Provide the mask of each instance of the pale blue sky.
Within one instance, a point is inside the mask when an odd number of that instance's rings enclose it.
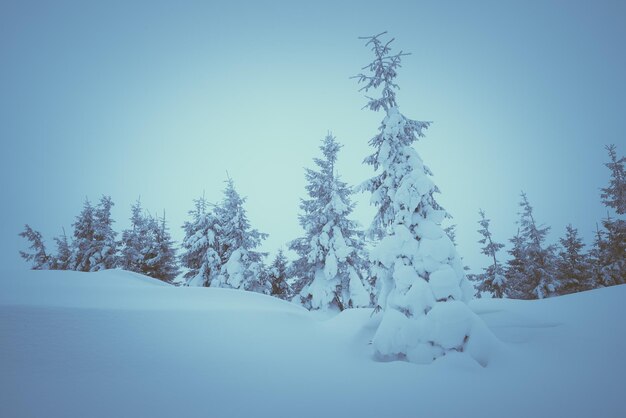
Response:
[[[458,244],[466,263],[475,270],[489,261],[479,254],[477,223],[479,206],[492,218],[495,238],[504,243],[515,233],[520,189],[527,191],[538,220],[552,226],[554,241],[571,221],[589,241],[596,222],[606,214],[599,200],[599,191],[608,181],[603,144],[616,143],[621,154],[626,151],[626,48],[626,3],[622,1],[521,1],[301,2],[114,2],[0,0],[0,187],[2,191],[0,264],[8,268],[27,268],[17,253],[24,246],[17,234],[27,222],[47,236],[49,246],[64,225],[68,233],[86,195],[93,201],[109,193],[116,203],[114,214],[118,231],[127,226],[131,203],[139,196],[150,211],[166,210],[173,236],[178,240],[192,200],[205,192],[210,201],[219,201],[227,170],[245,196],[252,225],[271,235],[263,249],[272,252],[301,233],[297,221],[299,199],[304,193],[303,167],[312,165],[320,141],[330,129],[344,145],[337,167],[345,180],[354,185],[374,174],[360,162],[370,151],[367,142],[375,133],[383,115],[360,109],[366,103],[354,80],[350,80],[371,57],[357,37],[387,30],[396,38],[395,47],[414,53],[406,58],[398,80],[400,109],[407,117],[435,122],[417,147],[442,191],[440,200],[458,223]],[[366,225],[373,214],[363,194],[354,217]]]

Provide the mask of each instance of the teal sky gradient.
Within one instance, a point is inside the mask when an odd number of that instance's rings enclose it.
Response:
[[[109,193],[116,204],[113,214],[118,232],[128,225],[131,204],[139,197],[152,213],[165,209],[173,236],[178,242],[193,199],[205,192],[209,201],[219,201],[227,171],[247,201],[247,208],[254,227],[271,235],[262,248],[272,253],[302,232],[297,221],[299,199],[304,196],[304,167],[312,167],[321,140],[330,129],[344,145],[337,166],[344,180],[355,185],[374,174],[361,163],[384,115],[361,109],[366,102],[352,77],[370,60],[370,53],[356,37],[387,31],[396,38],[395,47],[413,53],[405,59],[398,80],[400,110],[409,118],[434,121],[425,139],[415,145],[442,191],[439,200],[454,217],[460,253],[474,271],[489,262],[479,251],[477,228],[478,208],[486,210],[497,241],[506,242],[515,233],[520,190],[526,191],[539,221],[551,226],[553,243],[571,222],[590,243],[596,222],[606,215],[598,191],[609,182],[604,144],[615,143],[622,156],[626,149],[626,1],[524,1],[298,2],[22,1],[0,1],[0,187],[3,199],[0,208],[0,265],[9,268],[26,268],[17,251],[25,246],[18,234],[26,222],[43,233],[50,247],[63,226],[69,231],[86,195],[93,201]],[[359,195],[355,218],[367,225],[374,214],[367,195]]]

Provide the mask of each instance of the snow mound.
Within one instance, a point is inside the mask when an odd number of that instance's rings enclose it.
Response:
[[[626,285],[539,301],[475,300],[468,305],[451,302],[434,306],[427,332],[446,347],[457,347],[463,335],[471,335],[464,347],[470,356],[451,350],[428,366],[401,361],[374,362],[371,342],[383,316],[368,309],[350,309],[326,320],[293,304],[267,296],[238,290],[171,286],[131,273],[113,270],[94,273],[43,271],[0,274],[0,417],[156,417],[266,417],[365,417],[466,416],[499,417],[557,416],[578,417],[626,417],[623,394],[626,342],[622,321],[626,314]],[[485,340],[480,334],[493,333],[501,342],[502,349],[488,354],[489,364],[483,368],[473,359],[486,348],[473,345]],[[417,347],[407,355],[420,356],[430,349]],[[457,322],[453,310],[464,310]],[[482,330],[472,318],[481,318]]]

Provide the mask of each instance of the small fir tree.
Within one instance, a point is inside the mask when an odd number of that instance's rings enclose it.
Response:
[[[288,261],[281,248],[278,252],[274,260],[268,270],[268,276],[271,286],[271,295],[285,300],[289,298],[290,294],[289,285],[287,281],[288,277]]]
[[[112,227],[114,221],[111,216],[111,209],[114,205],[110,196],[102,196],[94,214],[94,229],[92,246],[93,250],[90,271],[96,271],[115,268],[118,262],[118,243],[115,239],[117,234]]]
[[[63,230],[62,236],[54,238],[57,248],[57,253],[54,258],[53,269],[60,270],[71,270],[71,260],[72,256],[71,247],[69,242],[64,227]]]
[[[244,205],[246,199],[241,197],[235,189],[233,180],[229,178],[226,182],[226,187],[224,191],[224,198],[220,206],[216,207],[216,215],[220,225],[219,246],[219,253],[221,264],[219,274],[211,279],[211,286],[224,287],[247,290],[255,290],[263,287],[259,275],[262,265],[262,260],[266,254],[255,250],[268,235],[251,228]]]
[[[71,264],[72,270],[83,271],[91,271],[93,255],[95,251],[93,245],[95,229],[94,209],[89,200],[86,198],[81,213],[77,216],[73,226],[74,229],[73,234],[74,238],[72,244],[72,253]]]
[[[605,286],[611,286],[626,283],[626,221],[618,218],[612,218],[608,215],[602,222],[604,228],[603,239],[598,242],[600,255],[598,259],[599,264],[598,269],[599,274],[597,278],[598,282]]]
[[[617,215],[612,218],[609,212],[602,222],[604,228],[603,239],[598,241],[598,255],[595,260],[599,263],[595,268],[596,274],[596,281],[601,285],[606,286],[626,283],[626,220],[622,218],[626,212],[626,176],[624,166],[626,158],[622,157],[618,158],[615,145],[610,145],[606,147],[609,154],[610,162],[605,164],[610,171],[611,175],[608,187],[602,189],[601,197],[608,211],[613,210]]]
[[[172,283],[179,273],[179,268],[177,262],[177,258],[174,243],[168,230],[164,212],[162,217],[160,218],[150,216],[146,221],[147,226],[148,244],[144,251],[144,258],[143,262],[145,266],[143,273],[151,277],[156,278],[165,282]]]
[[[307,190],[308,198],[301,200],[299,221],[305,232],[304,236],[293,241],[288,246],[300,256],[293,264],[293,274],[297,277],[294,289],[304,306],[310,309],[342,309],[360,306],[370,306],[370,296],[363,283],[361,274],[366,262],[361,257],[363,246],[363,235],[358,229],[358,223],[349,219],[354,207],[350,199],[351,189],[336,175],[335,166],[341,146],[330,133],[324,139],[320,147],[323,157],[313,159],[319,170],[306,169]]]
[[[591,267],[589,257],[583,252],[584,244],[578,234],[578,230],[570,224],[566,226],[566,237],[560,238],[561,250],[559,251],[557,265],[557,278],[560,284],[559,294],[568,294],[588,290],[591,277]]]
[[[604,204],[608,207],[612,208],[618,214],[623,216],[626,212],[626,170],[625,172],[626,157],[623,156],[619,158],[617,156],[616,146],[612,144],[605,147],[611,160],[604,165],[610,170],[611,176],[608,187],[602,189],[601,197]]]
[[[148,231],[147,219],[141,206],[139,198],[131,207],[131,223],[130,228],[123,231],[121,238],[121,248],[120,267],[126,270],[141,273],[145,273],[145,252],[147,245]]]
[[[47,254],[44,242],[41,233],[32,229],[27,223],[24,229],[25,230],[19,233],[19,236],[25,238],[30,244],[30,252],[22,251],[19,252],[21,257],[27,262],[31,263],[31,270],[46,270],[50,269],[53,262],[53,260],[51,256]]]
[[[183,252],[180,257],[181,265],[188,270],[184,275],[188,285],[193,286],[201,286],[208,287],[211,283],[212,279],[218,275],[221,267],[220,244],[218,241],[218,235],[222,232],[217,217],[212,210],[209,209],[208,204],[204,196],[194,201],[194,208],[189,213],[191,220],[184,223],[183,228],[185,232],[185,236],[182,242],[182,248]]]
[[[511,285],[511,297],[525,299],[540,299],[556,295],[559,285],[555,269],[555,246],[543,246],[550,228],[537,225],[533,213],[533,209],[528,200],[526,194],[522,192],[520,205],[521,209],[519,225],[519,236],[512,240],[514,246],[512,254],[513,258],[509,263],[509,275],[508,280]]]
[[[479,212],[480,217],[479,224],[481,228],[477,231],[483,236],[478,242],[484,245],[481,249],[481,252],[492,260],[489,266],[485,268],[483,273],[476,275],[475,279],[478,283],[477,292],[487,292],[496,298],[502,298],[505,294],[506,280],[503,268],[497,259],[497,254],[505,245],[493,241],[491,231],[489,230],[490,220],[486,218],[485,213],[482,209]]]
[[[508,252],[511,257],[508,259],[505,269],[505,275],[507,287],[507,296],[510,298],[519,299],[523,299],[525,295],[525,291],[522,285],[525,285],[525,271],[524,267],[527,259],[524,242],[518,227],[517,234],[508,241],[511,243],[511,248]]]

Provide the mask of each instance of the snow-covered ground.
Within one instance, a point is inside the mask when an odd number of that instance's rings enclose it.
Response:
[[[348,310],[328,320],[296,306],[270,297],[242,291],[208,288],[177,288],[137,274],[115,270],[96,273],[45,271],[0,273],[0,417],[376,417],[626,417],[626,327],[626,285],[540,301],[474,300],[470,305],[503,343],[484,369],[465,354],[448,355],[425,367],[405,362],[373,362],[370,342],[381,315],[370,317],[371,309]]]

